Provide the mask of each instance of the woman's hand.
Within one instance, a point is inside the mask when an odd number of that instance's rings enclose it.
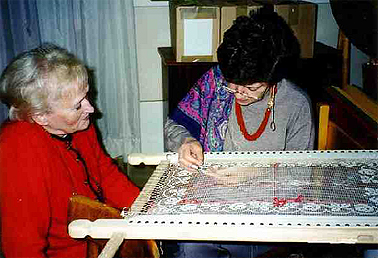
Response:
[[[210,167],[205,171],[203,172],[207,175],[212,177],[216,180],[218,184],[226,186],[236,186],[247,182],[259,176],[261,176],[261,171],[259,171],[259,168],[253,167],[236,167],[224,168]]]
[[[178,161],[180,165],[184,167],[190,171],[193,171],[203,164],[203,158],[204,158],[202,146],[201,145],[196,139],[192,138],[186,138],[181,146],[178,150]]]

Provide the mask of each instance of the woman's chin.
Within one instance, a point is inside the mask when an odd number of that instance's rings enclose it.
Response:
[[[255,100],[251,99],[236,99],[236,101],[239,105],[244,106],[250,105],[251,104],[255,102]]]
[[[90,120],[88,119],[89,120],[82,121],[80,125],[77,129],[76,131],[82,131],[88,129],[88,128],[90,124]]]

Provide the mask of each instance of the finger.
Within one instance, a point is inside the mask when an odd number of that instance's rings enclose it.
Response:
[[[195,157],[194,158],[191,154],[191,156],[188,156],[186,159],[187,162],[191,164],[189,165],[193,165],[197,167],[197,168],[203,164]]]
[[[204,161],[204,155],[202,149],[201,150],[199,153],[198,155],[197,153],[197,159],[199,163],[197,164],[202,165]]]
[[[180,157],[182,162],[188,166],[186,167],[191,167],[191,165],[196,166],[198,169],[198,165],[199,166],[203,164],[198,160],[198,154],[194,152],[193,152],[192,148],[183,148],[181,157]]]
[[[179,160],[179,165],[187,170],[192,172],[197,171],[198,171],[198,166],[191,163],[185,160]]]
[[[188,157],[188,160],[194,164],[198,166],[201,166],[203,163],[203,152],[201,147],[195,146],[195,147],[190,149],[190,157]]]
[[[179,161],[180,165],[192,171],[197,170],[199,166],[201,166],[203,162],[203,154],[202,147],[200,143],[194,139],[192,139],[189,141],[184,143],[179,149]]]

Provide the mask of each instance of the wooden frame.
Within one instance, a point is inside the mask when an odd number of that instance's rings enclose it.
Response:
[[[240,214],[207,214],[198,216],[194,213],[187,213],[170,215],[152,214],[142,214],[148,199],[152,194],[157,182],[161,182],[165,171],[172,163],[177,162],[177,154],[168,153],[151,157],[145,154],[142,158],[128,157],[129,162],[150,164],[163,159],[147,184],[151,183],[151,187],[145,187],[127,215],[125,219],[115,220],[100,219],[93,222],[86,220],[75,220],[69,226],[69,234],[75,238],[83,238],[88,235],[94,238],[110,238],[115,234],[120,234],[126,239],[164,239],[222,241],[285,242],[330,243],[378,243],[378,215],[366,216],[347,215],[343,216],[328,217],[319,215],[292,215],[268,214],[262,215],[255,212],[253,216]],[[374,162],[378,159],[378,151],[369,150],[361,151],[327,151],[255,152],[205,153],[205,162],[209,163],[221,160],[228,162],[245,162],[246,158],[251,162],[257,162],[261,164],[280,164],[293,162],[297,160],[301,161],[309,162],[311,168],[316,164],[321,166],[314,168],[319,172],[324,168],[328,169],[330,165],[338,167],[349,162],[353,165],[360,160],[367,163],[361,167],[370,169],[374,184],[378,184],[378,171]],[[366,208],[371,211],[378,212],[378,208]],[[346,207],[342,203],[340,207]],[[346,167],[351,167],[347,163]]]

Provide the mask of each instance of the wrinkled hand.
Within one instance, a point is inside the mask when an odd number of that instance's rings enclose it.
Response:
[[[190,171],[194,171],[199,167],[197,166],[202,166],[204,157],[203,150],[201,145],[196,139],[192,138],[186,138],[181,146],[178,150],[178,161],[180,165],[180,166],[184,167]]]

